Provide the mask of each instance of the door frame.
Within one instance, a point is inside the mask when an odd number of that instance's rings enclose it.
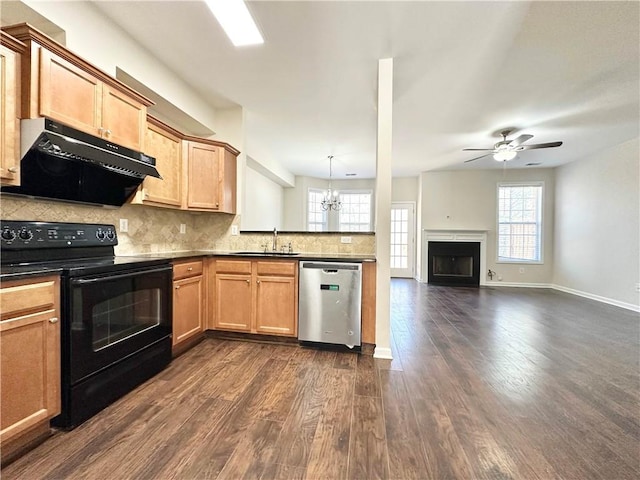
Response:
[[[416,278],[416,201],[395,201],[391,203],[391,209],[398,208],[408,207],[410,212],[410,217],[408,220],[408,250],[407,254],[408,260],[408,268],[404,269],[391,268],[391,277],[400,278]]]

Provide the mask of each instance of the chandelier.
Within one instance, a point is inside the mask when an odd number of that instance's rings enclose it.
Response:
[[[328,188],[325,192],[321,205],[323,210],[340,210],[342,204],[339,200],[338,192],[332,189],[332,163],[333,155],[328,156],[329,162],[329,184]]]

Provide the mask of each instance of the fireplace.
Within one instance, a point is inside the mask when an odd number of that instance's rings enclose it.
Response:
[[[443,241],[428,241],[428,283],[438,285],[461,286],[469,286],[478,287],[480,283],[480,242],[465,242],[455,241],[451,242]]]

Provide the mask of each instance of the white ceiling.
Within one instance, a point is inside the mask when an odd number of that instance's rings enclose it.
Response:
[[[563,140],[563,147],[522,152],[508,165],[512,168],[539,161],[542,167],[555,166],[639,136],[640,53],[639,2],[472,2],[252,1],[248,5],[266,41],[262,46],[234,48],[202,1],[97,2],[96,6],[156,56],[212,105],[223,107],[238,104],[246,108],[246,154],[257,160],[278,161],[295,175],[328,176],[327,155],[334,155],[334,177],[354,172],[363,178],[375,176],[377,59],[394,57],[393,176],[408,176],[435,169],[501,167],[490,157],[464,165],[476,152],[462,152],[463,147],[490,147],[501,138],[497,133],[507,127],[535,136],[528,144]]]

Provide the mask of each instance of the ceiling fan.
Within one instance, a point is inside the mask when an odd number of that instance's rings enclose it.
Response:
[[[471,162],[485,157],[491,155],[498,161],[509,161],[516,157],[517,153],[524,150],[558,147],[564,143],[562,141],[537,144],[522,145],[533,137],[533,135],[523,134],[512,140],[507,140],[507,136],[511,133],[511,130],[505,130],[500,133],[504,139],[495,144],[493,148],[484,149],[470,148],[463,149],[463,151],[485,151],[489,152],[478,157],[467,160],[463,163]]]

